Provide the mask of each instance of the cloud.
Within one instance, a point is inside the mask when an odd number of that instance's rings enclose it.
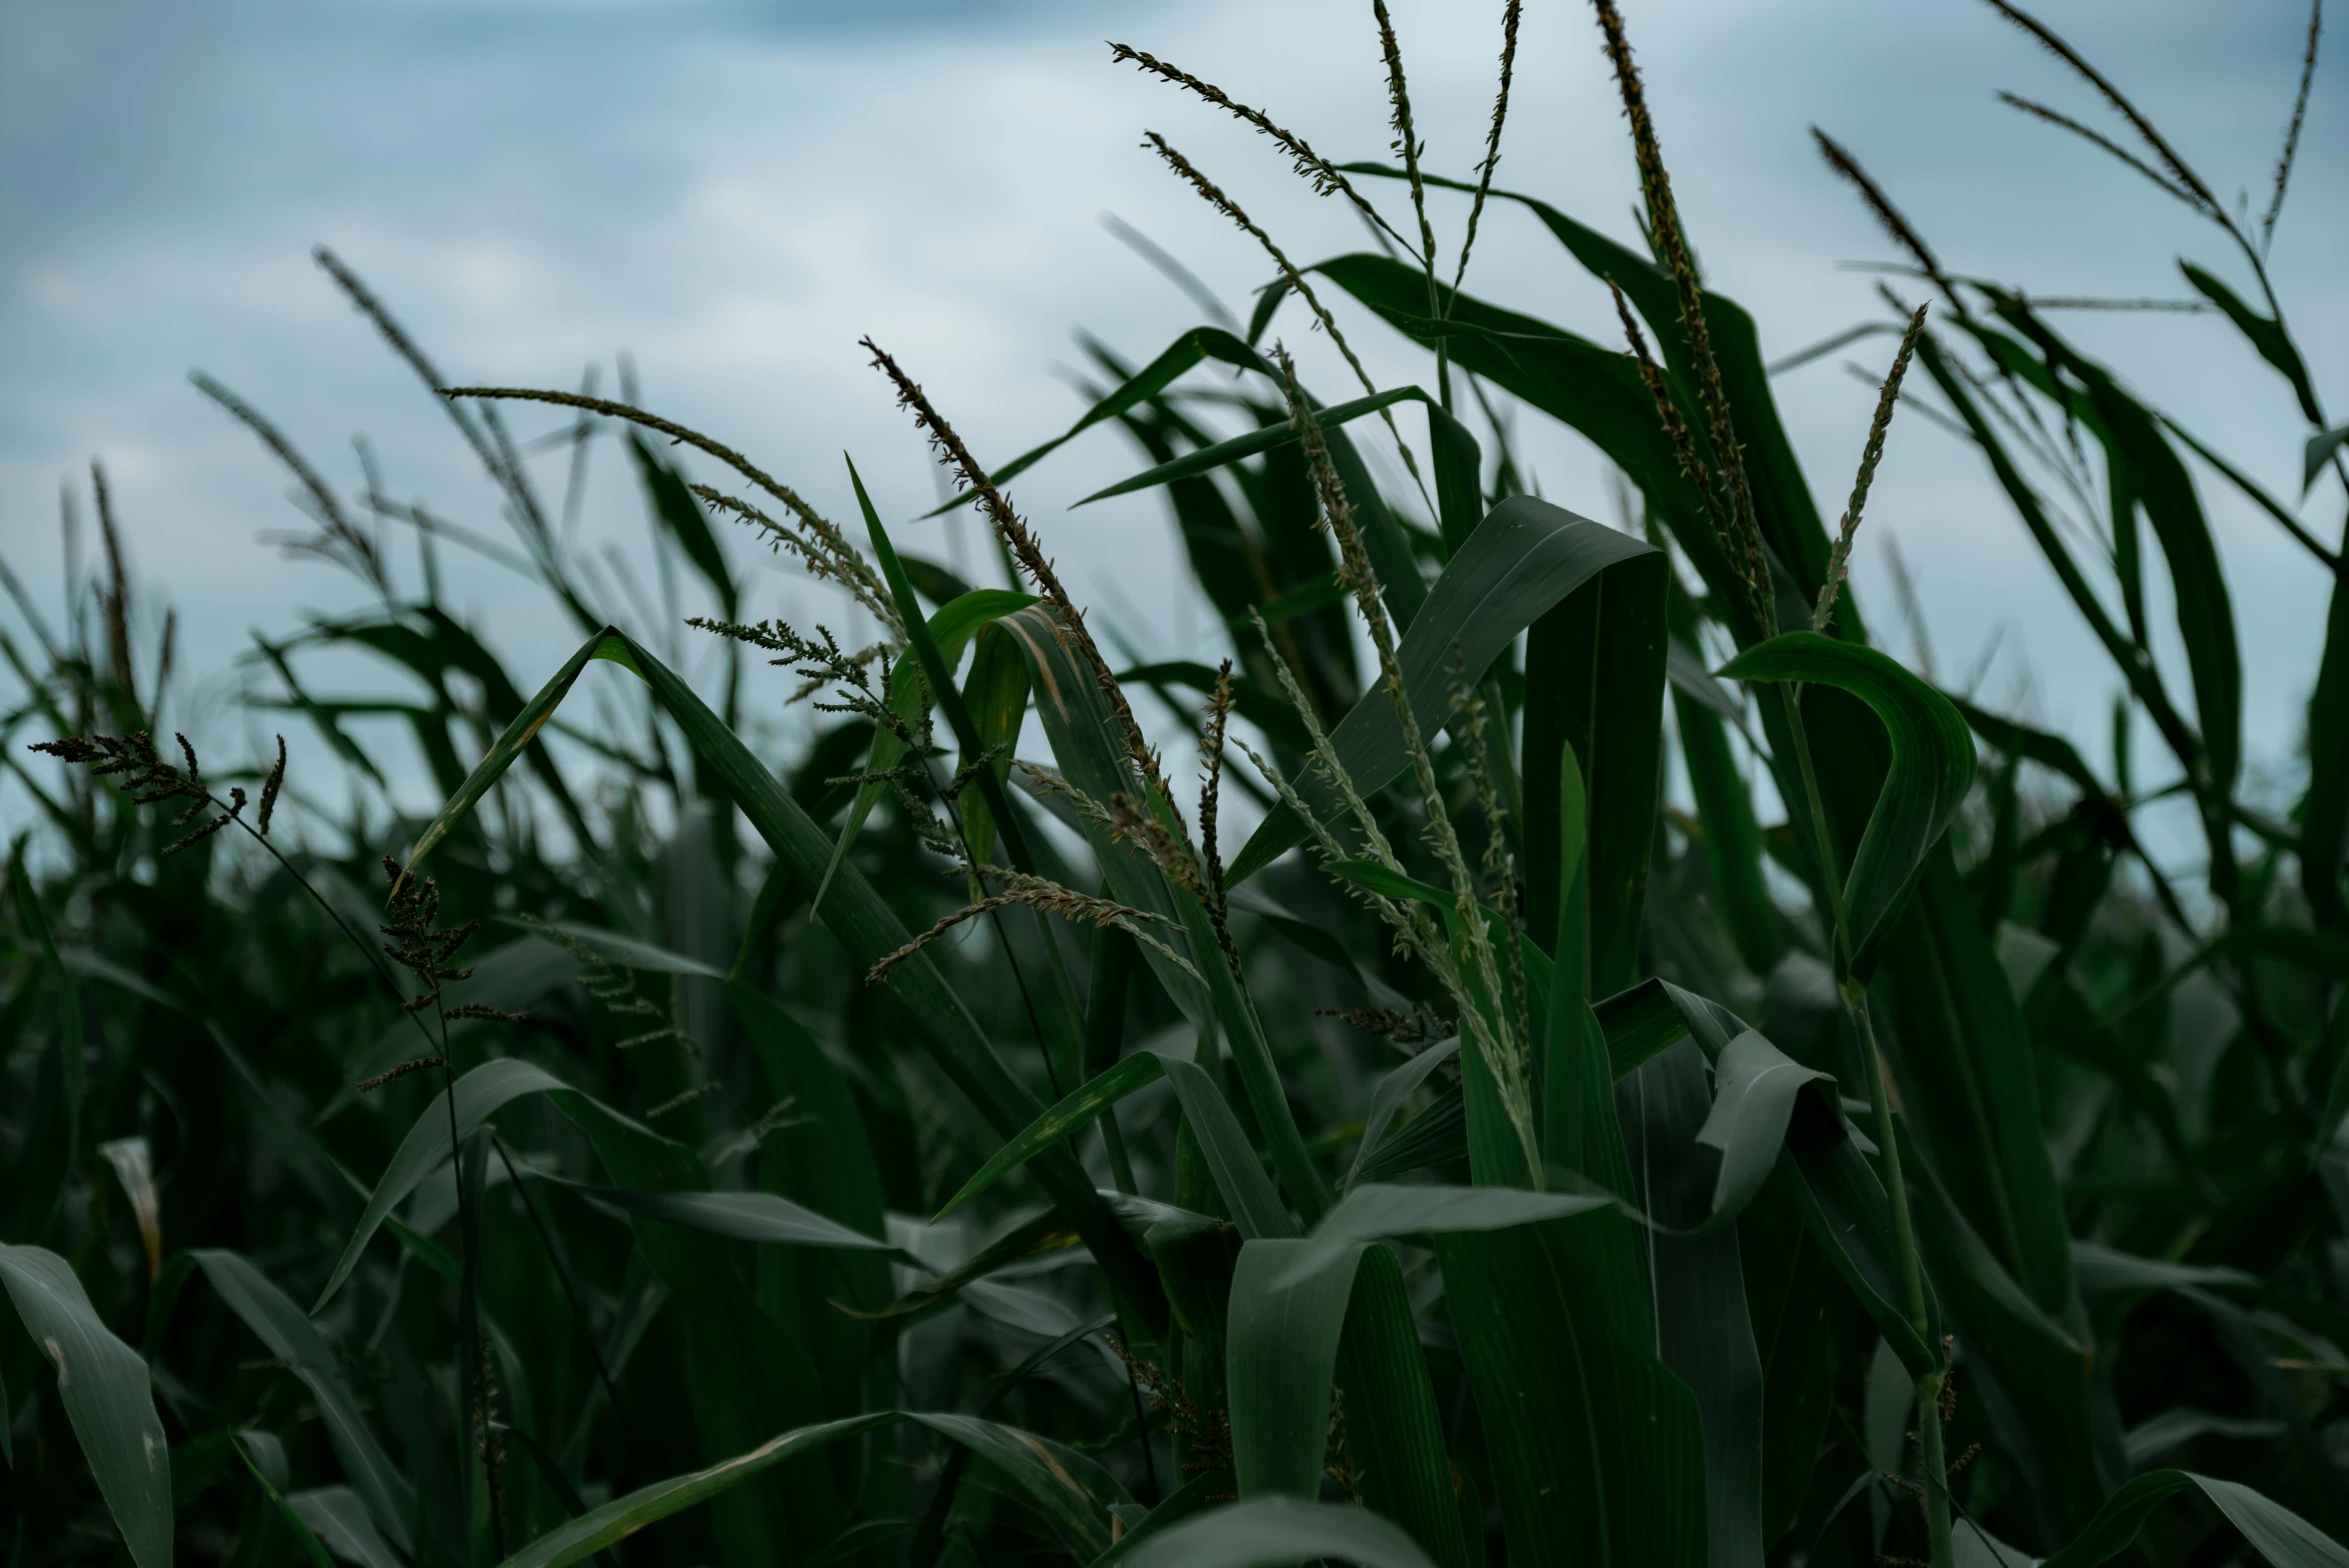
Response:
[[[396,488],[489,533],[504,526],[441,414],[309,264],[309,246],[328,240],[388,298],[453,377],[564,386],[626,348],[659,408],[744,447],[827,507],[847,511],[838,453],[850,449],[894,516],[929,506],[939,479],[853,344],[871,331],[917,371],[984,455],[1017,452],[1073,417],[1071,329],[1089,328],[1138,361],[1192,321],[1191,305],[1099,226],[1110,209],[1177,253],[1228,300],[1243,303],[1268,270],[1248,241],[1171,185],[1134,144],[1145,125],[1165,132],[1308,257],[1367,244],[1339,204],[1315,201],[1246,130],[1105,60],[1112,28],[1273,107],[1339,156],[1381,156],[1388,139],[1373,36],[1352,4],[687,4],[237,4],[204,8],[99,3],[0,11],[0,490],[15,567],[44,583],[60,568],[49,515],[59,478],[97,451],[111,462],[141,568],[182,605],[186,668],[225,666],[252,625],[288,629],[299,606],[353,603],[317,566],[282,563],[255,536],[294,523],[269,460],[183,382],[201,364],[270,412],[343,484],[356,481],[350,433],[372,434]],[[1871,278],[1837,269],[1886,245],[1807,147],[1814,120],[1852,144],[1957,266],[2060,292],[2177,294],[2176,253],[2228,262],[2216,238],[2087,151],[1996,106],[1995,85],[2094,107],[1988,12],[1829,0],[1766,8],[1655,0],[1632,17],[1684,205],[1710,277],[1752,307],[1775,354],[1872,314]],[[1881,537],[1897,536],[1918,574],[1946,666],[1962,665],[2002,623],[2032,663],[2041,713],[2100,735],[2110,675],[1970,452],[1911,418],[1898,427],[1858,556],[1862,591],[1885,603]],[[2281,7],[2252,21],[2174,2],[2136,10],[2127,29],[2081,3],[2050,8],[2221,177],[2262,197],[2296,62],[2297,22]],[[1064,510],[1136,460],[1106,432],[1071,447],[1019,487],[1077,591],[1120,594],[1133,638],[1158,652],[1210,653],[1223,633],[1176,591],[1176,550],[1155,500]],[[1632,173],[1588,20],[1569,6],[1530,19],[1503,179],[1627,235]],[[2298,418],[2213,320],[2081,317],[2080,339],[2278,489],[2294,489]],[[2290,749],[2321,623],[2322,588],[2273,528],[2206,485],[2243,621],[2253,739],[2273,755]],[[2306,343],[2347,337],[2339,91],[2323,78],[2275,268]],[[1452,3],[1398,6],[1431,159],[1463,171],[1480,151],[1496,26]],[[1471,287],[1612,342],[1606,299],[1526,219],[1489,216]],[[1789,427],[1825,508],[1846,486],[1873,395],[1830,359],[1781,382]],[[526,680],[552,664],[560,621],[489,571],[467,580],[467,599]],[[1549,496],[1610,517],[1610,489],[1587,448],[1530,418],[1519,425]],[[644,527],[624,469],[605,454],[584,534],[635,551]],[[1425,376],[1418,355],[1366,323],[1355,334],[1382,383]],[[916,524],[913,547],[984,563],[968,524]],[[1289,314],[1277,326],[1333,389],[1343,367]],[[816,601],[776,575],[767,603]]]

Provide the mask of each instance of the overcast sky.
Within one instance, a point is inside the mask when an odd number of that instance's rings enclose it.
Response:
[[[924,381],[985,459],[1009,456],[1069,421],[1078,329],[1144,359],[1197,319],[1197,309],[1102,227],[1113,212],[1177,254],[1237,309],[1268,272],[1249,242],[1171,183],[1137,144],[1145,127],[1167,133],[1304,258],[1364,247],[1361,230],[1237,126],[1108,60],[1108,37],[1181,61],[1345,158],[1384,155],[1384,90],[1367,6],[1354,0],[731,4],[618,0],[225,0],[200,6],[128,0],[0,0],[0,546],[49,601],[59,580],[58,487],[96,454],[109,464],[139,580],[180,609],[184,669],[225,671],[257,628],[281,634],[356,597],[325,568],[282,560],[259,536],[297,524],[280,470],[186,382],[200,366],[266,410],[344,487],[357,486],[351,434],[373,438],[395,492],[497,534],[495,505],[442,416],[309,261],[330,243],[392,304],[453,379],[564,386],[625,350],[652,406],[739,445],[835,515],[852,512],[838,454],[850,450],[892,516],[927,508],[937,477],[855,342],[870,331]],[[1995,103],[2007,86],[2104,122],[2081,87],[1972,0],[1630,0],[1626,7],[1688,223],[1712,283],[1749,306],[1774,357],[1880,312],[1852,260],[1888,258],[1884,241],[1810,150],[1814,121],[1852,145],[1957,270],[2013,278],[2041,293],[2181,296],[2180,253],[2239,276],[2219,237],[2120,168]],[[1855,567],[1894,652],[1913,653],[1885,595],[1885,540],[1896,536],[1921,588],[1943,680],[1957,682],[2003,627],[1983,693],[2104,746],[2111,673],[1972,453],[1920,419],[1897,426]],[[2263,205],[2307,20],[2299,0],[2048,2],[2043,11],[2148,107],[2222,192]],[[1067,513],[1068,502],[1138,465],[1118,435],[1097,433],[1016,487],[1073,587],[1154,656],[1219,656],[1224,634],[1180,587],[1170,526],[1149,496]],[[1529,4],[1502,180],[1629,238],[1633,170],[1587,6]],[[2135,387],[2291,497],[2305,428],[2287,396],[2214,317],[2132,315],[2067,321]],[[2283,536],[2202,476],[2245,639],[2248,733],[2273,770],[2290,774],[2327,586]],[[2349,329],[2342,73],[2321,70],[2273,270],[2323,389]],[[1489,110],[1499,5],[1395,0],[1431,164],[1467,175]],[[1522,214],[1497,208],[1480,240],[1470,290],[1613,342],[1606,297]],[[1889,345],[1874,341],[1781,378],[1780,399],[1824,509],[1844,493],[1874,395],[1841,362],[1880,374]],[[529,687],[553,670],[573,636],[535,593],[484,567],[456,595]],[[1611,490],[1589,450],[1531,415],[1520,426],[1548,497],[1612,520]],[[640,549],[644,526],[630,479],[604,448],[588,530]],[[1426,375],[1418,354],[1367,321],[1353,334],[1385,385]],[[1280,327],[1330,396],[1344,395],[1326,346],[1286,314]],[[908,547],[983,561],[966,524],[925,523]],[[798,579],[766,572],[752,609],[818,613]],[[2337,497],[2304,514],[2320,537],[2340,537]]]

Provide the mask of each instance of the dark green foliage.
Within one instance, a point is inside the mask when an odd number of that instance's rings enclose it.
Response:
[[[1841,558],[1784,434],[1752,316],[1697,281],[1614,6],[1601,0],[1646,200],[1635,248],[1529,198],[1424,172],[1393,33],[1382,34],[1403,167],[1331,164],[1269,118],[1139,50],[1117,56],[1247,122],[1393,247],[1277,271],[1246,338],[1203,325],[1139,368],[1095,342],[1087,410],[1064,434],[987,473],[894,359],[873,352],[1000,545],[1008,582],[975,586],[897,548],[852,466],[857,536],[717,440],[590,395],[449,388],[339,261],[324,264],[448,408],[518,535],[511,550],[367,494],[351,506],[247,402],[198,383],[295,472],[321,531],[296,545],[365,583],[374,608],[259,646],[263,707],[316,733],[309,761],[205,769],[143,635],[116,547],[56,634],[16,583],[6,787],[38,813],[12,842],[0,934],[0,1534],[10,1563],[520,1563],[1497,1563],[1744,1568],[1993,1561],[2349,1564],[2349,1006],[2349,577],[2295,515],[2073,346],[2021,290],[1953,280],[1847,152],[1825,144],[1949,307],[1890,319],[2114,663],[2116,763],[1933,686],[1873,646],[1847,583],[1824,630],[1809,620]],[[1158,491],[1221,634],[1206,654],[1114,669],[1129,639],[1070,600],[1004,485],[1067,442],[1120,432]],[[2237,614],[2189,456],[2245,492],[2336,577],[2300,782],[2279,796],[2245,752]],[[664,570],[691,572],[707,642],[649,636],[550,524],[498,409],[515,397],[574,407],[563,456],[623,440]],[[2151,177],[2238,242],[2251,287],[2185,272],[2306,415],[2278,450],[2349,484],[2257,241],[2108,82],[2003,3],[2124,116]],[[1633,355],[1475,297],[1435,249],[1432,190],[1530,215],[1597,298],[1615,288]],[[1497,398],[1586,436],[1637,489],[1638,538],[1525,493]],[[577,647],[495,652],[439,598],[442,540],[521,572],[576,624]],[[1309,310],[1340,349],[1356,308],[1430,352],[1419,386],[1308,389],[1277,342],[1281,310]],[[856,604],[878,645],[750,616],[735,522]],[[408,697],[314,696],[323,651],[375,660]],[[2198,868],[2140,837],[2138,813],[2174,794],[2196,809]],[[1165,764],[1132,705],[1144,694],[1202,737],[1199,773]],[[2158,791],[2133,780],[2125,736],[2140,709],[2177,769]],[[2167,574],[2182,659],[2156,658],[2147,611]],[[697,482],[651,431],[722,465],[743,496]],[[1367,450],[1393,436],[1406,482],[1380,489]],[[409,815],[390,779],[429,778],[440,809]]]

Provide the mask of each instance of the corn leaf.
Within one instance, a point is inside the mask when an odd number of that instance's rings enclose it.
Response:
[[[2041,1568],[2093,1568],[2128,1550],[2157,1505],[2190,1487],[2199,1489],[2273,1568],[2346,1568],[2349,1552],[2294,1513],[2242,1484],[2173,1469],[2146,1472],[2114,1491],[2074,1540],[2045,1561]]]
[[[1852,860],[1844,894],[1854,960],[1864,968],[1973,781],[1978,759],[1964,720],[1946,698],[1885,655],[1863,646],[1800,631],[1785,633],[1738,655],[1720,673],[1726,678],[1766,682],[1806,682],[1845,690],[1865,701],[1883,723],[1891,748],[1891,768]]]
[[[792,1429],[719,1463],[653,1483],[568,1521],[505,1559],[500,1568],[565,1568],[664,1518],[721,1495],[784,1461],[811,1454],[832,1443],[901,1422],[914,1422],[984,1456],[1041,1509],[1071,1547],[1089,1559],[1109,1545],[1108,1506],[1124,1500],[1094,1465],[1071,1463],[1071,1452],[1011,1428],[967,1416],[880,1410]]]
[[[1529,496],[1517,496],[1494,508],[1447,565],[1398,650],[1407,698],[1424,731],[1432,732],[1448,712],[1457,669],[1474,681],[1538,617],[1610,567],[1656,555],[1650,546]],[[1337,759],[1361,791],[1372,794],[1400,775],[1408,764],[1393,700],[1384,690],[1372,690],[1330,732]],[[1306,830],[1284,807],[1269,814],[1230,864],[1229,879],[1239,883],[1305,837]],[[1328,817],[1338,806],[1322,785],[1304,779],[1299,792],[1317,814]]]
[[[1259,1237],[1244,1242],[1233,1276],[1228,1313],[1226,1371],[1235,1474],[1242,1498],[1282,1494],[1310,1501],[1318,1496],[1328,1435],[1330,1402],[1343,1326],[1364,1241],[1322,1247],[1301,1238]]]
[[[169,1568],[173,1556],[172,1493],[169,1445],[153,1403],[147,1364],[103,1324],[73,1270],[57,1254],[36,1246],[0,1244],[0,1279],[24,1329],[56,1372],[58,1396],[136,1568]]]
[[[1144,1050],[1097,1075],[1055,1104],[994,1154],[939,1210],[930,1223],[938,1224],[1037,1153],[1079,1131],[1120,1100],[1165,1076],[1162,1060]]]
[[[1359,1564],[1364,1568],[1434,1568],[1430,1558],[1396,1525],[1364,1510],[1284,1497],[1264,1497],[1203,1511],[1157,1533],[1136,1549],[1115,1559],[1125,1568],[1269,1568],[1321,1559]]]
[[[193,1254],[211,1285],[280,1362],[295,1374],[309,1390],[350,1487],[344,1495],[364,1504],[366,1517],[405,1554],[414,1552],[413,1520],[417,1505],[414,1486],[387,1454],[366,1421],[345,1376],[341,1356],[298,1305],[243,1256],[230,1251],[203,1248]]]

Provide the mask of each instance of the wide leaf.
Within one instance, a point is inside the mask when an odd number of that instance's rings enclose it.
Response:
[[[1851,861],[1843,892],[1852,958],[1864,967],[1917,877],[1927,853],[1938,842],[1972,784],[1978,759],[1964,718],[1944,696],[1889,657],[1870,648],[1805,631],[1788,632],[1741,653],[1719,672],[1726,678],[1763,682],[1795,682],[1836,687],[1862,699],[1884,724],[1891,752],[1889,773]]]

